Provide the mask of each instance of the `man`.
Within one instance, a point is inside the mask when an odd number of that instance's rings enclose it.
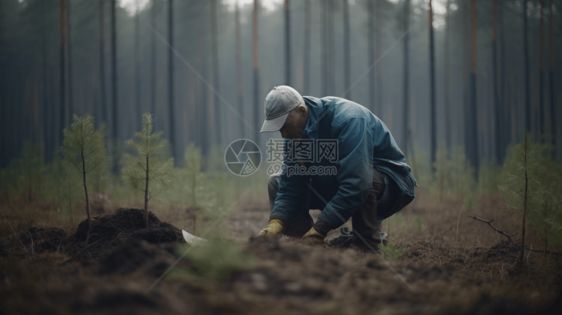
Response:
[[[271,210],[268,226],[259,233],[260,237],[279,239],[283,234],[293,237],[301,237],[305,243],[322,245],[329,231],[342,225],[352,218],[353,236],[343,227],[341,235],[328,245],[351,247],[363,251],[378,251],[378,246],[381,242],[380,222],[403,208],[414,199],[414,188],[417,184],[403,155],[386,125],[365,107],[345,99],[334,97],[315,98],[307,96],[303,97],[294,89],[288,86],[276,86],[265,98],[265,121],[260,132],[280,131],[283,138],[285,158],[282,164],[283,173],[270,176],[268,185]],[[289,157],[288,152],[293,153],[305,143],[309,145],[314,140],[315,158]],[[330,142],[337,145],[335,155],[324,157],[320,156],[322,149],[320,142],[325,144]],[[318,220],[314,223],[308,209],[321,209]],[[307,172],[324,166],[324,174],[320,175]]]

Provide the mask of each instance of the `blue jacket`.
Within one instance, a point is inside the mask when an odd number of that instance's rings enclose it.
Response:
[[[280,177],[279,187],[270,218],[280,218],[286,222],[291,220],[291,216],[308,211],[311,205],[311,197],[322,200],[323,210],[319,216],[319,220],[328,223],[332,228],[336,228],[346,222],[363,202],[367,192],[372,189],[373,167],[389,176],[397,185],[400,191],[398,201],[393,208],[385,213],[378,213],[379,221],[400,210],[414,199],[414,188],[417,184],[403,155],[386,125],[366,108],[349,100],[335,97],[318,98],[306,96],[304,100],[309,110],[309,117],[302,139],[338,139],[337,161],[324,158],[319,161],[283,160],[284,167],[305,166],[308,170],[312,166],[335,166],[338,173],[325,175],[288,175],[286,171]],[[288,150],[289,140],[285,140],[285,149]]]

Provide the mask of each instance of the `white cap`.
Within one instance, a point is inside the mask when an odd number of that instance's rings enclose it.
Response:
[[[266,118],[262,127],[260,133],[267,132],[272,132],[280,130],[284,124],[288,116],[290,111],[294,109],[300,105],[304,105],[304,100],[300,94],[296,90],[289,86],[281,85],[273,88],[268,94],[265,99],[265,116]]]

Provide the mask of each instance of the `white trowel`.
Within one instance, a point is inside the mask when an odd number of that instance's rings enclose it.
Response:
[[[199,244],[201,245],[206,243],[208,241],[206,240],[198,237],[191,234],[184,230],[182,230],[182,233],[185,240],[188,244],[192,245]]]

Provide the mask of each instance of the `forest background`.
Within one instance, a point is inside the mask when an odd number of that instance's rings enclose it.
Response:
[[[560,120],[561,89],[556,89],[561,74],[560,33],[562,24],[558,1],[471,1],[435,0],[429,13],[429,1],[365,0],[336,1],[169,1],[1,0],[0,5],[0,83],[1,123],[0,168],[6,167],[12,159],[21,155],[24,139],[41,145],[49,162],[62,143],[62,130],[70,126],[72,114],[92,114],[98,124],[106,121],[108,141],[118,140],[107,149],[121,155],[124,141],[141,129],[141,114],[149,111],[155,116],[155,130],[163,130],[178,164],[188,144],[193,143],[208,157],[212,147],[224,146],[241,137],[257,141],[263,149],[270,134],[259,136],[257,132],[263,120],[263,98],[274,85],[289,84],[304,95],[344,97],[367,107],[387,124],[399,145],[407,155],[416,147],[429,156],[424,167],[430,166],[440,145],[463,146],[473,167],[478,168],[482,161],[504,161],[507,146],[522,141],[524,129],[533,131],[537,140],[547,134],[557,148],[555,158],[560,160],[560,130],[555,122]],[[115,157],[113,171],[118,171]]]

